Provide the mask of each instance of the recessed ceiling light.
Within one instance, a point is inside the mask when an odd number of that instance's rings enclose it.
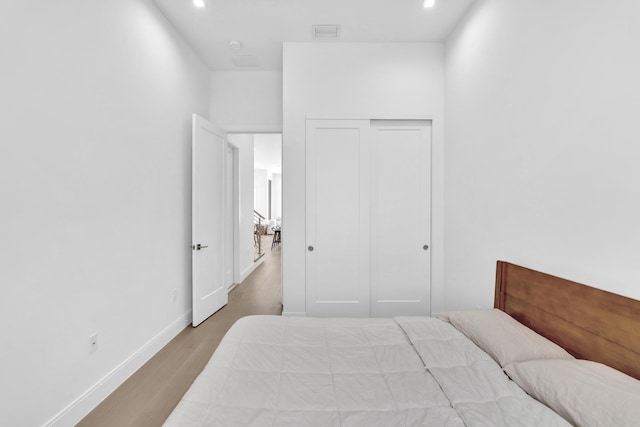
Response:
[[[193,0],[193,3],[195,7],[200,8],[205,8],[206,6],[204,2],[204,0]]]
[[[424,8],[433,8],[435,5],[436,1],[434,0],[424,0],[422,6]]]

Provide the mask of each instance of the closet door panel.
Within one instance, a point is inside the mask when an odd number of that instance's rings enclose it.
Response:
[[[430,245],[430,178],[431,126],[372,126],[372,132],[371,255],[371,316],[423,315],[430,314],[430,249],[425,247]]]
[[[306,279],[307,283],[307,314],[314,316],[369,316],[369,246],[368,227],[369,221],[368,146],[363,137],[364,133],[362,126],[368,122],[349,120],[308,120],[307,125],[307,201],[307,233]]]

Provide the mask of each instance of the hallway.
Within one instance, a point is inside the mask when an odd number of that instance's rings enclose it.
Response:
[[[224,334],[235,321],[243,316],[260,314],[281,315],[282,311],[281,272],[281,249],[277,246],[271,249],[271,236],[263,236],[263,243],[265,250],[264,263],[230,292],[228,304],[196,328],[188,326],[81,421],[77,426],[84,427],[138,426],[142,427],[161,426],[196,377],[201,371],[217,347]]]

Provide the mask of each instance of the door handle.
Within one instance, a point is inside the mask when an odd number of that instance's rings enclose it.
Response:
[[[309,252],[313,252],[314,251],[314,247],[312,246],[308,246],[308,250]]]
[[[424,249],[425,251],[429,249],[429,246],[428,245],[424,245],[423,247],[423,251]]]
[[[198,251],[202,249],[206,248],[209,246],[198,244],[194,244],[196,245],[192,245],[192,249]]]

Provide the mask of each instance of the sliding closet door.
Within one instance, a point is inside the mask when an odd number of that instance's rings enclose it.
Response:
[[[371,315],[377,317],[405,315],[430,315],[430,237],[431,209],[430,205],[431,128],[431,121],[407,121],[371,120],[371,127],[371,298]]]
[[[368,316],[370,308],[369,279],[369,195],[369,147],[367,134],[369,127],[369,120],[307,120],[306,139],[306,269],[307,313],[311,316]]]

